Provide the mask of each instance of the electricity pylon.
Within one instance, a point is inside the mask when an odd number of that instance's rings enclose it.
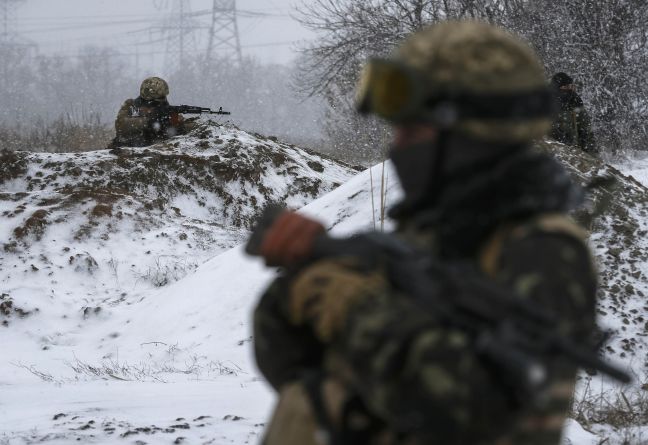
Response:
[[[23,58],[37,47],[34,43],[22,37],[15,29],[17,7],[25,0],[0,0],[0,27],[0,60],[3,60],[1,76],[2,88],[6,90],[9,80],[9,65],[14,62]]]
[[[196,35],[196,31],[206,28],[202,24],[193,18],[190,0],[174,0],[172,8],[169,17],[161,29],[166,35],[166,42],[167,42],[165,63],[168,71],[173,72],[184,66],[187,59],[187,54],[196,54],[198,45]]]
[[[16,21],[16,11],[18,4],[23,2],[25,0],[0,0],[0,17],[2,29],[0,35],[0,43],[5,44],[14,44],[18,43],[17,33],[15,32],[14,25]]]
[[[209,37],[206,55],[207,64],[214,60],[217,51],[219,56],[232,58],[239,63],[242,61],[242,55],[237,16],[236,0],[213,0],[213,4],[211,18],[211,26],[209,30]]]

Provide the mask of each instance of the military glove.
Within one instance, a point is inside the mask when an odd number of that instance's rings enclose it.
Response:
[[[265,235],[260,248],[260,255],[265,259],[267,266],[278,266],[289,267],[298,265],[308,259],[311,255],[315,238],[319,235],[325,232],[324,226],[318,222],[293,212],[284,212],[270,228]]]
[[[322,260],[304,269],[293,279],[290,289],[286,310],[290,322],[296,326],[310,325],[317,339],[324,343],[329,343],[344,329],[350,312],[355,307],[380,294],[388,291],[389,284],[386,275],[382,269],[376,268],[368,270],[354,258]]]

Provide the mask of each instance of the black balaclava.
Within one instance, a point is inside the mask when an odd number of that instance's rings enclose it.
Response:
[[[404,197],[395,210],[396,215],[407,215],[434,207],[438,198],[449,184],[469,178],[474,172],[487,167],[504,156],[521,149],[522,145],[489,144],[458,135],[443,129],[436,141],[413,144],[407,147],[391,148],[390,153],[390,158],[395,168],[404,192]]]
[[[505,144],[480,141],[447,131],[437,142],[400,147],[391,151],[391,158],[405,193],[404,199],[390,211],[390,216],[419,228],[433,227],[437,235],[439,254],[446,257],[460,257],[472,254],[494,228],[503,222],[526,218],[537,213],[570,211],[582,201],[582,190],[573,184],[564,168],[551,156],[535,152],[531,148],[529,143]]]
[[[443,166],[445,161],[447,132],[441,132],[436,141],[413,144],[407,147],[391,148],[389,156],[394,166],[404,193],[404,197],[399,206],[398,212],[411,213],[419,209],[432,205],[443,182],[442,176]]]

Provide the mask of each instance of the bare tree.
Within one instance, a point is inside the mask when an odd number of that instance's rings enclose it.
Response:
[[[362,66],[369,57],[386,56],[408,35],[432,23],[449,18],[479,18],[489,0],[370,0],[366,1],[346,0],[316,0],[299,8],[297,19],[306,27],[318,33],[317,41],[303,50],[302,69],[299,76],[300,86],[307,94],[323,96],[330,107],[324,127],[331,144],[346,157],[360,162],[369,163],[384,157],[384,151],[375,148],[389,138],[388,128],[374,119],[367,119],[357,116],[353,109],[353,101],[355,85]]]
[[[564,71],[575,77],[582,85],[582,92],[590,109],[602,146],[608,151],[614,152],[624,148],[642,148],[648,138],[648,84],[644,81],[648,63],[648,4],[643,0],[525,0],[512,2],[502,2],[499,9],[495,8],[493,19],[508,28],[525,36],[537,50],[544,61],[549,73]]]
[[[498,24],[525,37],[537,49],[549,73],[566,70],[581,82],[586,103],[590,109],[603,148],[613,152],[623,148],[640,148],[648,139],[648,83],[644,81],[648,65],[648,3],[644,0],[371,0],[359,2],[354,0],[316,0],[309,5],[301,8],[298,17],[302,24],[318,33],[319,37],[313,44],[305,48],[301,86],[311,94],[322,95],[330,105],[328,132],[333,144],[348,151],[354,149],[354,140],[383,139],[386,132],[373,122],[364,121],[355,116],[351,107],[353,90],[360,68],[369,56],[385,56],[408,34],[426,25],[448,18],[479,18]]]
[[[406,36],[431,23],[448,18],[456,18],[477,17],[486,2],[482,0],[370,0],[366,1],[346,0],[316,0],[299,8],[297,18],[303,25],[319,34],[318,41],[303,50],[310,60],[306,70],[305,88],[312,93],[322,93],[334,83],[342,83],[349,78],[349,74],[357,74],[360,65],[370,56],[386,55]]]
[[[0,95],[3,99],[3,106],[0,112],[0,139],[3,134],[11,134],[12,148],[58,150],[83,149],[83,144],[96,134],[97,138],[85,145],[86,149],[104,148],[114,135],[113,121],[124,99],[137,97],[142,78],[133,78],[128,66],[128,58],[109,48],[86,47],[75,57],[40,55],[29,56],[0,47],[0,53],[7,63],[5,71],[9,74],[0,80]],[[187,55],[181,69],[167,77],[171,91],[170,102],[213,107],[222,106],[233,113],[229,118],[223,118],[248,130],[281,137],[290,141],[316,145],[322,138],[320,129],[324,107],[321,99],[307,99],[297,94],[291,82],[293,68],[279,65],[269,67],[249,58],[244,59],[241,64],[232,64],[229,59],[214,60],[207,66],[203,57]],[[78,143],[70,144],[65,133],[80,133],[86,131],[87,137],[76,137]]]

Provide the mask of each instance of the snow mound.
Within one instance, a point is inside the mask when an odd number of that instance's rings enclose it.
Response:
[[[600,274],[600,288],[598,313],[603,327],[611,330],[612,336],[606,347],[606,353],[609,357],[618,359],[632,366],[638,378],[645,378],[648,368],[648,363],[645,359],[648,351],[648,188],[630,176],[625,175],[615,168],[574,148],[555,143],[546,143],[543,147],[558,158],[570,171],[576,181],[586,186],[599,178],[611,178],[591,188],[587,210],[577,212],[575,216],[592,232],[590,243],[595,252]]]
[[[103,305],[99,312],[77,313],[73,325],[61,329],[61,319],[49,311],[41,311],[38,316],[21,320],[0,363],[0,385],[4,389],[0,405],[0,440],[57,443],[83,442],[108,443],[140,440],[151,443],[171,442],[178,437],[185,437],[188,443],[255,443],[271,408],[273,396],[256,370],[250,352],[251,336],[250,315],[261,291],[275,273],[248,257],[238,247],[209,260],[192,274],[168,286],[143,292],[128,304]],[[344,234],[381,226],[380,201],[394,202],[399,193],[390,168],[385,169],[385,194],[381,197],[379,180],[384,168],[380,166],[356,176],[332,192],[305,207],[303,211],[326,222],[334,232]],[[43,335],[58,330],[56,334]]]
[[[353,168],[299,148],[226,126],[207,122],[191,134],[146,148],[125,148],[117,157],[103,150],[93,152],[62,154],[22,152],[0,153],[0,319],[4,325],[50,306],[61,308],[62,300],[71,304],[60,316],[81,312],[85,318],[99,314],[103,306],[131,302],[138,291],[171,283],[185,276],[209,258],[240,243],[245,237],[251,221],[266,204],[277,202],[297,208],[334,189],[357,173]]]
[[[251,312],[261,292],[275,273],[246,256],[239,246],[206,262],[191,274],[163,288],[147,288],[125,296],[102,296],[103,287],[83,288],[80,278],[66,288],[69,295],[43,296],[37,313],[26,296],[39,286],[32,287],[29,278],[41,275],[28,269],[28,260],[13,261],[21,270],[3,269],[4,276],[16,274],[23,282],[13,281],[13,289],[0,302],[13,300],[9,310],[18,307],[28,315],[16,316],[18,329],[0,331],[3,340],[12,333],[0,365],[0,384],[3,388],[0,422],[1,439],[68,443],[74,440],[101,443],[122,443],[124,439],[158,443],[183,436],[191,443],[249,443],[257,441],[274,398],[255,368],[251,354]],[[621,172],[577,150],[559,144],[543,143],[540,147],[558,157],[580,183],[586,184],[599,175],[613,176],[618,182],[614,189],[609,183],[593,190],[589,211],[580,211],[576,215],[594,231],[590,239],[602,271],[600,323],[615,332],[605,354],[628,364],[639,375],[645,371],[646,332],[644,296],[648,294],[646,245],[648,190]],[[389,206],[401,195],[390,167],[377,166],[350,179],[353,172],[343,166],[331,167],[330,174],[325,170],[320,188],[337,181],[346,183],[303,208],[303,212],[323,220],[333,232],[342,235],[383,226],[379,215],[382,200]],[[205,139],[199,134],[148,150],[163,155],[166,150],[193,150],[197,153],[218,148],[195,148],[200,141],[222,140],[216,147],[225,146],[228,134],[251,139],[234,129],[210,128]],[[83,240],[72,243],[77,249],[66,276],[59,272],[58,281],[79,274],[89,280],[103,273],[105,257],[95,258],[106,244],[87,251],[99,267],[77,247]],[[123,236],[112,248],[137,266],[148,257],[136,253],[145,246]],[[601,442],[575,422],[569,421],[566,443],[576,444]],[[171,244],[166,236],[149,243],[150,247],[176,249],[179,257],[196,258],[195,250],[182,250],[180,241]],[[39,242],[74,235],[62,229],[54,236],[47,225]],[[214,226],[207,227],[222,246],[243,239],[244,228],[236,240],[222,241]],[[184,220],[188,210],[168,214],[169,221]],[[13,259],[30,248],[17,242]],[[271,174],[269,182],[294,177]],[[112,281],[123,278],[123,269],[118,269]],[[146,218],[165,213],[154,208]],[[26,196],[13,201],[14,208],[25,201]],[[381,181],[384,177],[385,193],[381,195]],[[239,227],[233,218],[227,227]],[[305,172],[309,161],[300,161]],[[67,251],[61,261],[70,262]],[[80,309],[86,298],[91,303]],[[46,311],[42,303],[52,302]],[[179,183],[190,174],[176,178]]]
[[[573,414],[582,425],[596,434],[587,436],[576,422],[569,423],[567,444],[595,443],[626,444],[645,444],[648,436],[646,393],[648,389],[648,226],[648,188],[630,175],[626,175],[616,168],[575,148],[556,143],[545,143],[540,147],[558,158],[569,170],[576,181],[584,185],[591,184],[587,206],[574,214],[591,231],[590,244],[595,254],[599,272],[598,324],[609,336],[601,352],[607,359],[625,366],[634,378],[634,383],[624,387],[597,376],[583,375],[576,390]],[[635,168],[626,170],[630,174],[645,178],[645,170]]]

